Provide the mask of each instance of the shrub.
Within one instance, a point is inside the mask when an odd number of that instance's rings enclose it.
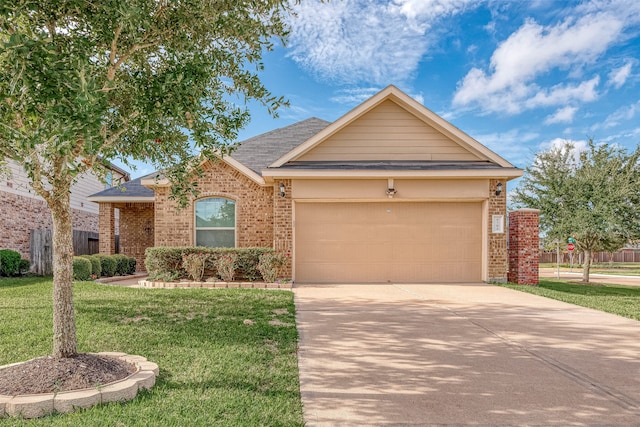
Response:
[[[30,261],[25,259],[21,259],[20,263],[19,272],[21,275],[24,274],[28,273],[30,270],[31,265]]]
[[[116,264],[115,275],[125,275],[130,274],[130,262],[131,258],[123,254],[116,254],[110,256],[116,260]],[[134,270],[135,268],[135,259],[134,261]]]
[[[136,259],[132,257],[128,257],[128,267],[127,274],[134,274],[136,271],[136,267],[137,263]]]
[[[224,281],[230,282],[233,281],[236,271],[238,256],[235,252],[228,252],[230,253],[223,254],[217,257],[214,262],[218,276]]]
[[[112,256],[102,255],[94,255],[100,259],[101,267],[101,275],[104,277],[110,277],[116,274],[117,265],[117,261]]]
[[[185,278],[190,276],[183,266],[183,256],[194,253],[202,253],[208,255],[205,265],[205,275],[212,274],[218,274],[215,265],[215,261],[219,256],[232,253],[237,255],[236,268],[236,277],[252,281],[259,279],[261,275],[257,268],[260,255],[267,253],[273,253],[273,249],[264,247],[242,248],[220,248],[198,247],[155,247],[146,249],[145,256],[145,263],[147,271],[151,277],[168,276],[174,276],[178,278]]]
[[[289,258],[281,253],[265,253],[260,256],[258,265],[257,267],[261,274],[264,281],[267,282],[275,282],[281,273],[283,268],[287,265]]]
[[[82,257],[86,258],[87,259],[91,262],[92,270],[91,268],[91,273],[94,278],[99,278],[101,275],[102,271],[100,258],[96,256],[92,255],[83,255]]]
[[[182,267],[187,273],[194,281],[201,281],[204,275],[205,269],[209,255],[204,253],[191,253],[189,254],[184,254],[182,258]]]
[[[8,249],[2,249],[0,252],[0,276],[14,276],[20,273],[21,257],[20,253],[16,251]]]
[[[92,269],[92,264],[90,260],[82,256],[78,256],[73,258],[73,279],[79,281],[85,281],[91,279]]]

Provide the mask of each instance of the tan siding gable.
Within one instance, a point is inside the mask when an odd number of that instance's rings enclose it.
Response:
[[[84,173],[71,188],[71,207],[89,213],[98,214],[98,205],[86,200],[88,196],[99,192],[105,189],[105,184],[92,174]],[[12,160],[8,160],[7,165],[11,175],[7,177],[3,176],[0,179],[0,190],[9,193],[38,200],[44,200],[38,196],[30,185],[30,181],[26,173],[20,165]],[[114,182],[121,177],[114,172]]]
[[[467,150],[392,101],[387,100],[355,120],[308,152],[296,159],[300,161],[336,161],[397,160],[429,160],[472,161],[481,159]]]

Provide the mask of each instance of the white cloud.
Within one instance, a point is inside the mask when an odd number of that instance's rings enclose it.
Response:
[[[613,86],[618,89],[624,85],[631,73],[632,63],[628,62],[627,64],[617,69],[611,71],[608,76],[609,78],[609,84]]]
[[[513,34],[500,44],[491,57],[489,69],[472,68],[459,85],[453,100],[455,106],[479,105],[484,111],[516,113],[532,108],[561,105],[569,100],[587,102],[598,98],[595,89],[600,80],[597,76],[585,82],[574,84],[565,83],[555,86],[549,90],[540,90],[536,83],[536,79],[553,71],[558,71],[568,73],[565,80],[571,75],[573,69],[594,62],[614,43],[618,40],[625,24],[622,18],[606,11],[599,11],[576,18],[569,17],[562,22],[552,26],[543,26],[530,19]]]
[[[628,106],[622,107],[618,109],[608,116],[605,120],[603,124],[603,128],[608,128],[615,127],[619,125],[623,122],[632,120],[639,111],[640,113],[640,100],[636,103]]]
[[[304,68],[324,80],[346,83],[365,83],[383,86],[392,83],[399,84],[409,79],[416,71],[423,56],[429,48],[433,36],[429,31],[435,22],[443,17],[459,14],[478,0],[395,0],[388,2],[362,0],[336,1],[321,3],[316,0],[309,0],[293,6],[297,16],[291,19],[290,51],[289,55]]]
[[[533,156],[530,147],[531,142],[536,140],[541,136],[536,132],[524,132],[519,129],[513,129],[502,132],[497,132],[486,134],[474,134],[474,138],[478,141],[503,157],[512,163],[518,165],[523,165],[528,163]]]
[[[364,87],[360,88],[354,88],[342,89],[336,92],[338,93],[329,99],[330,101],[342,104],[346,104],[348,105],[355,104],[359,104],[370,98],[381,90],[381,88],[375,87]]]
[[[544,122],[545,124],[566,123],[572,123],[574,116],[578,109],[577,107],[568,106],[563,108],[558,109],[554,114],[547,117]]]
[[[575,162],[579,162],[580,153],[587,149],[588,141],[584,140],[574,140],[563,138],[557,138],[544,142],[540,146],[540,150],[545,151],[562,148],[568,145],[573,145],[572,154]]]

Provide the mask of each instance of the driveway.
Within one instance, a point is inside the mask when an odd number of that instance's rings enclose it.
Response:
[[[488,284],[430,285],[389,284],[385,285],[300,285],[294,289],[300,338],[299,367],[305,420],[309,426],[424,425],[640,425],[640,322]]]

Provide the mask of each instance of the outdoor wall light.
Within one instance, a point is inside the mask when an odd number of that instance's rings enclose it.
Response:
[[[285,184],[281,182],[279,186],[280,194],[281,197],[285,197],[286,193],[285,191],[286,189]]]
[[[390,178],[389,178],[386,192],[387,196],[391,199],[397,192],[396,188],[395,190],[394,179]]]
[[[498,196],[502,193],[503,188],[503,184],[500,182],[498,182],[496,186],[495,195]]]

